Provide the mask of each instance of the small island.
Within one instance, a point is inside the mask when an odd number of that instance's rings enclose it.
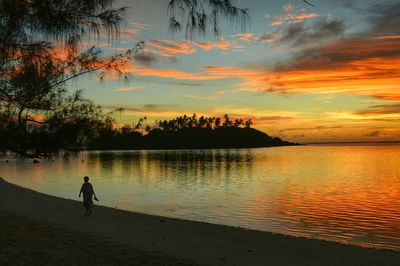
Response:
[[[111,128],[104,128],[99,133],[88,145],[88,149],[99,149],[103,150],[116,149],[128,150],[143,149],[192,149],[249,148],[300,145],[286,141],[276,137],[272,137],[263,132],[251,127],[253,123],[251,119],[245,120],[240,118],[232,120],[227,113],[222,118],[218,117],[208,117],[202,116],[198,118],[195,113],[191,116],[183,115],[171,120],[156,121],[152,126],[146,124],[147,117],[139,119],[138,123],[133,127],[126,125],[119,129]]]

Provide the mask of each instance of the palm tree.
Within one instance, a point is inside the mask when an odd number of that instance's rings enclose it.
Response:
[[[215,126],[214,128],[219,128],[221,124],[221,118],[218,117],[214,120]]]
[[[47,136],[46,141],[55,134],[48,129],[58,127],[58,131],[67,126],[63,121],[71,121],[70,117],[63,117],[63,113],[75,116],[76,127],[79,119],[85,118],[84,126],[91,125],[91,132],[97,129],[93,124],[110,123],[110,116],[102,113],[102,109],[83,97],[78,93],[69,96],[66,86],[66,82],[88,73],[97,73],[101,79],[108,68],[121,72],[121,66],[143,49],[143,43],[139,43],[134,47],[122,53],[107,57],[102,56],[102,50],[96,47],[79,54],[82,39],[89,37],[98,38],[105,33],[111,42],[118,36],[120,27],[123,20],[122,14],[125,8],[113,8],[114,0],[54,0],[50,1],[34,0],[1,0],[0,6],[0,135],[7,149],[24,152],[28,143],[32,150],[39,150],[27,129],[27,125],[34,123],[36,128]],[[236,7],[231,0],[169,0],[170,29],[179,30],[186,21],[177,21],[181,17],[187,20],[186,33],[191,36],[196,32],[206,33],[207,27],[212,26],[214,34],[218,34],[218,19],[222,17],[238,21],[244,26],[248,18],[247,11]],[[57,58],[58,46],[65,47],[66,59]],[[77,105],[88,112],[78,112]],[[78,132],[87,132],[88,128],[81,128]],[[44,117],[41,121],[34,117]],[[50,126],[50,121],[58,121]],[[60,142],[56,141],[50,142],[56,145]],[[77,135],[74,142],[78,142]],[[196,120],[191,123],[197,124]]]
[[[207,118],[206,118],[203,116],[202,115],[199,119],[198,126],[202,128],[203,127],[205,127],[207,123]]]
[[[240,119],[235,119],[233,126],[236,127],[241,127],[242,126],[244,122],[243,123],[243,119],[239,118]]]
[[[245,127],[248,128],[250,128],[252,125],[253,124],[252,119],[248,119],[245,123]]]
[[[212,125],[215,119],[215,117],[210,117],[205,120],[207,120],[206,125],[207,128],[212,128]]]
[[[233,123],[230,119],[228,114],[225,114],[224,116],[224,120],[223,127],[230,127],[234,124]]]

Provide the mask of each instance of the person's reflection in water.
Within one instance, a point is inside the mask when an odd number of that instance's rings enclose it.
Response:
[[[79,195],[80,198],[82,193],[83,193],[83,204],[85,208],[86,212],[85,211],[85,216],[87,216],[91,214],[91,210],[93,206],[93,203],[92,198],[94,198],[97,202],[98,200],[95,194],[93,187],[89,181],[89,177],[87,176],[84,177],[84,182],[82,185]]]

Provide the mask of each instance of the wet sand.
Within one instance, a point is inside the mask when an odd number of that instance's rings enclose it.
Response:
[[[193,265],[354,265],[399,265],[400,252],[371,249],[318,240],[293,237],[220,225],[182,220],[136,213],[95,205],[92,216],[84,217],[82,202],[50,196],[11,184],[0,178],[0,216],[3,224],[0,229],[0,265],[32,265],[36,262],[41,265],[68,265]]]
[[[28,218],[9,211],[0,210],[0,219],[1,223],[0,234],[0,265],[46,265],[50,266],[57,265],[64,266],[79,265],[159,265],[168,265],[173,266],[178,265],[185,266],[198,265],[193,262],[168,256],[164,256],[155,252],[149,252],[133,249],[127,245],[119,245],[108,239],[97,238],[87,234],[81,233],[45,223],[36,222]]]

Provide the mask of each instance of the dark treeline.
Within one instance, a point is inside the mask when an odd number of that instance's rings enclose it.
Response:
[[[92,101],[82,96],[81,92],[73,81],[85,75],[93,75],[103,81],[108,74],[117,75],[122,79],[128,80],[132,73],[126,70],[125,66],[138,58],[139,54],[143,52],[143,41],[138,43],[119,53],[105,55],[100,45],[85,49],[84,42],[90,40],[103,41],[105,37],[111,47],[119,38],[122,26],[128,24],[124,14],[128,7],[120,7],[116,0],[1,0],[0,6],[0,151],[11,151],[22,156],[36,158],[48,156],[61,150],[78,150],[86,147],[100,136],[114,135],[112,113],[106,113]],[[173,32],[185,31],[186,37],[192,39],[198,34],[205,36],[209,34],[218,35],[221,21],[226,19],[230,25],[238,24],[245,28],[249,19],[247,10],[236,6],[234,0],[215,1],[201,0],[188,0],[182,1],[170,0],[163,3],[169,18],[169,29]],[[122,139],[130,134],[118,134]]]
[[[147,118],[141,118],[135,127],[125,126],[119,129],[105,128],[99,131],[99,135],[88,145],[88,149],[182,149],[205,148],[245,148],[296,145],[296,144],[281,140],[280,138],[270,136],[265,133],[251,127],[253,123],[251,119],[245,120],[240,118],[232,120],[226,113],[223,118],[217,117],[198,117],[195,113],[192,117],[184,115],[171,120],[156,121],[154,125],[149,125],[145,124]]]

